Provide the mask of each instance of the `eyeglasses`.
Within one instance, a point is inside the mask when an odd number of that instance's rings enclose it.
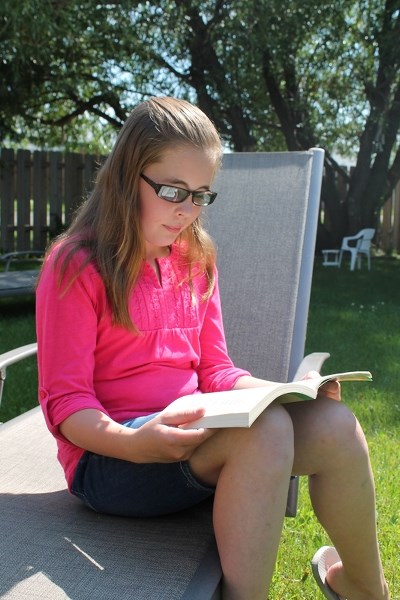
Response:
[[[140,177],[153,188],[157,195],[157,196],[166,201],[173,203],[183,203],[187,197],[191,195],[192,197],[192,203],[197,206],[207,206],[213,203],[217,196],[217,192],[205,191],[191,191],[186,189],[168,185],[156,183],[142,173]]]

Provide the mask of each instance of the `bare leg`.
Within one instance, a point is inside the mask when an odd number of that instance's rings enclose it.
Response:
[[[223,600],[265,600],[274,568],[284,517],[289,482],[293,459],[293,429],[291,421],[284,409],[278,405],[268,408],[250,429],[225,429],[216,434],[199,447],[190,462],[194,473],[203,481],[217,485],[214,506],[214,527],[224,575],[223,586]]]
[[[343,562],[332,567],[328,573],[327,580],[331,588],[347,600],[387,600],[389,596],[382,569],[377,540],[374,485],[367,445],[362,431],[355,417],[343,404],[327,399],[321,399],[316,401],[292,405],[287,408],[293,420],[295,436],[295,450],[294,473],[310,475],[309,483],[311,499],[317,517],[327,532],[338,551]]]

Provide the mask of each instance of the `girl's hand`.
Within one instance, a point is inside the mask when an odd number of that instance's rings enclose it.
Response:
[[[317,398],[322,396],[332,399],[336,401],[341,401],[341,387],[339,382],[335,380],[329,381],[320,387]],[[302,379],[309,379],[318,377],[321,375],[315,371],[311,371]]]
[[[204,415],[204,408],[198,407],[184,410],[180,410],[170,405],[158,415],[138,429],[134,430],[135,458],[135,462],[175,462],[189,459],[198,446],[214,434],[217,430],[203,429],[181,429],[179,426],[195,420]],[[140,447],[140,455],[137,455]]]

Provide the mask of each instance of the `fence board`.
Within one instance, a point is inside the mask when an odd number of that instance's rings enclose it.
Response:
[[[4,252],[9,248],[13,248],[14,244],[14,210],[15,188],[15,164],[14,151],[10,149],[2,149],[0,157],[0,236],[0,252]]]
[[[42,248],[46,246],[48,225],[47,208],[47,199],[48,195],[47,176],[48,172],[47,165],[47,153],[42,151],[35,151],[33,155],[33,244],[34,248]]]
[[[49,202],[50,206],[49,211],[49,229],[50,237],[54,237],[61,232],[65,218],[63,199],[64,166],[62,152],[49,152]]]
[[[27,250],[31,248],[30,239],[31,225],[30,212],[31,190],[31,153],[27,150],[17,150],[17,157],[16,189],[17,207],[17,246],[19,250]]]
[[[393,202],[393,198],[389,198],[383,207],[381,213],[380,227],[379,236],[379,240],[381,248],[386,252],[390,245],[390,241],[392,232],[391,230],[392,218]]]
[[[98,156],[94,155],[86,155],[84,161],[84,196],[87,197],[88,193],[93,189],[95,181],[97,171],[101,165],[101,160]]]
[[[68,153],[65,157],[65,220],[68,225],[71,221],[75,211],[81,203],[83,198],[83,159],[82,155],[75,153]]]

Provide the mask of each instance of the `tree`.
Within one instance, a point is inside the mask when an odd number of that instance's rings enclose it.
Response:
[[[400,5],[398,0],[386,0],[384,9],[380,15],[369,15],[370,25],[364,30],[364,39],[370,41],[373,51],[370,58],[371,64],[375,64],[375,69],[362,74],[365,92],[369,107],[360,141],[356,166],[351,180],[347,199],[349,207],[349,217],[355,228],[360,228],[365,223],[372,223],[375,207],[381,205],[391,192],[395,184],[400,178],[400,148],[398,142],[396,154],[391,162],[400,128],[400,78],[399,74],[400,58],[398,50],[400,35]]]
[[[216,117],[221,113],[210,92],[203,100],[204,90],[214,89],[221,104],[240,113],[242,121],[229,119],[237,131],[231,137],[237,151],[248,149],[254,139],[253,148],[266,149],[270,141],[259,135],[261,126],[280,133],[288,150],[301,150],[320,145],[326,149],[326,174],[323,196],[331,225],[333,242],[337,242],[346,233],[352,233],[365,226],[375,226],[375,215],[399,180],[400,80],[398,41],[400,37],[400,13],[398,0],[346,2],[291,2],[283,6],[281,1],[267,0],[263,2],[244,2],[235,14],[236,22],[229,27],[235,32],[235,47],[225,39],[217,68],[211,69],[211,56],[218,37],[224,39],[220,29],[218,35],[196,18],[193,10],[186,10],[190,31],[186,37],[186,45],[190,52],[191,65],[196,67],[197,80],[191,81],[204,108]],[[333,157],[333,149],[357,154],[356,168],[350,174],[346,173]],[[347,179],[349,192],[342,203],[337,187],[337,175]],[[245,99],[245,106],[238,101],[235,92],[241,91]],[[225,87],[219,68],[222,64],[225,69]],[[187,6],[187,2],[177,1],[179,7]],[[233,2],[231,7],[235,6],[237,10],[240,2]],[[226,5],[221,3],[221,15]],[[265,117],[259,112],[263,108]]]
[[[0,72],[6,83],[0,114],[0,130],[10,139],[23,138],[38,142],[46,140],[72,148],[106,146],[135,103],[152,94],[170,94],[196,101],[215,122],[227,145],[236,151],[289,149],[294,150],[322,146],[326,151],[326,173],[323,196],[333,244],[346,233],[352,233],[362,227],[375,225],[375,215],[400,178],[400,77],[398,43],[400,28],[399,0],[328,0],[323,3],[312,0],[292,0],[286,3],[276,0],[164,0],[137,2],[123,0],[101,3],[91,0],[21,0],[17,3],[3,0],[0,37],[5,50]],[[349,175],[335,160],[335,153],[355,155],[356,166]],[[349,192],[343,201],[337,189],[338,175],[347,180]]]
[[[114,75],[118,75],[118,63],[122,60],[125,44],[120,43],[126,12],[118,2],[103,4],[91,1],[80,2],[64,0],[21,0],[17,3],[7,0],[3,1],[0,14],[2,51],[3,55],[0,64],[0,75],[3,83],[0,93],[0,137],[20,141],[24,140],[41,145],[57,145],[75,148],[81,146],[88,148],[99,143],[99,138],[103,137],[106,146],[110,133],[122,126],[127,114],[124,96],[127,90],[125,84],[116,82]],[[132,94],[130,102],[136,101]]]

